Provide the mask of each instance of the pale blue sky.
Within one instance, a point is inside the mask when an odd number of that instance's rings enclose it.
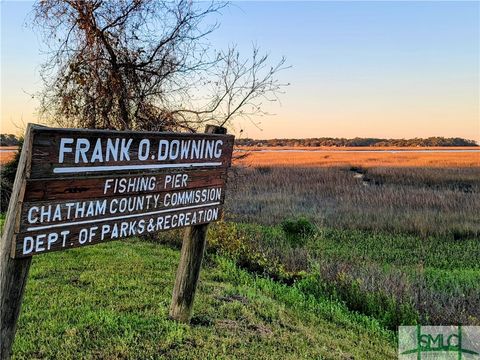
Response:
[[[237,129],[243,128],[247,136],[259,138],[332,136],[343,137],[365,136],[392,137],[460,136],[480,141],[479,74],[479,20],[480,6],[478,2],[235,2],[218,17],[222,27],[210,37],[213,45],[219,49],[235,42],[246,53],[254,43],[271,54],[272,60],[285,56],[292,68],[281,74],[281,79],[292,84],[280,98],[282,103],[267,106],[267,110],[275,115],[253,120],[261,122],[261,131],[247,121],[237,123]],[[30,2],[2,2],[2,42],[1,46],[2,88],[2,132],[13,129],[12,123],[35,121],[35,102],[26,94],[39,89],[40,44],[32,30],[23,26],[31,7]]]

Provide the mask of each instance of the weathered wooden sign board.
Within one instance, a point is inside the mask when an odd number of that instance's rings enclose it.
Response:
[[[24,262],[34,255],[89,245],[183,227],[189,227],[185,237],[172,301],[171,316],[181,320],[189,320],[205,242],[206,224],[221,219],[227,173],[231,161],[234,137],[226,134],[226,129],[208,125],[206,133],[197,134],[183,133],[123,132],[102,130],[58,129],[29,125],[26,135],[0,249],[2,263],[0,268],[1,290],[1,356],[8,358],[30,261]]]
[[[234,137],[230,135],[123,132],[40,128],[32,128],[31,168],[26,182],[19,223],[11,255],[16,258],[93,244],[160,231],[212,222],[220,219],[224,197],[226,172],[230,164]]]

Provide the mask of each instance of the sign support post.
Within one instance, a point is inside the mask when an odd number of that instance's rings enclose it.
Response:
[[[189,321],[204,250],[208,224],[221,218],[225,196],[224,192],[233,149],[234,136],[226,134],[226,129],[208,124],[204,133],[145,132],[78,129],[58,129],[28,124],[0,244],[0,360],[10,359],[18,319],[32,256],[53,251],[59,251],[183,227],[187,228],[171,308],[172,318]]]
[[[27,130],[12,192],[2,236],[0,241],[0,359],[5,360],[10,359],[13,344],[16,330],[16,326],[20,311],[23,296],[31,262],[31,257],[21,258],[11,258],[12,247],[12,243],[14,239],[14,234],[18,229],[23,196],[25,189],[25,180],[30,170],[30,162],[32,145],[31,126],[29,123]]]
[[[209,223],[206,224],[196,225],[186,228],[182,245],[180,261],[177,272],[170,309],[170,318],[181,322],[188,323],[192,315],[193,306],[195,294],[206,244],[206,236]],[[207,125],[204,133],[217,134],[226,134],[226,128],[212,125]]]

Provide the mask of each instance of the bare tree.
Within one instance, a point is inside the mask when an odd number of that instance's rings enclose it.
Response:
[[[185,130],[194,131],[207,122],[226,125],[236,117],[262,113],[262,102],[275,100],[284,85],[276,77],[277,73],[286,67],[284,57],[274,66],[268,66],[268,55],[261,55],[255,46],[250,58],[242,58],[235,47],[222,51],[213,51],[208,41],[208,35],[217,28],[217,24],[205,25],[208,21],[226,5],[218,3],[193,3],[187,0],[173,1],[143,0],[90,0],[86,1],[70,0],[40,0],[34,6],[35,22],[42,30],[49,48],[49,58],[42,68],[42,77],[46,86],[40,96],[41,102],[40,113],[62,126],[74,126],[90,128],[153,130]]]

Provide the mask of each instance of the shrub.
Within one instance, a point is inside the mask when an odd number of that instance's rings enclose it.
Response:
[[[316,228],[306,217],[300,217],[296,219],[287,219],[282,222],[281,226],[287,237],[292,245],[295,246],[304,245],[307,238],[312,236],[315,234]]]
[[[273,256],[267,249],[262,248],[261,244],[257,243],[240,229],[238,224],[229,222],[218,222],[209,227],[208,238],[208,249],[222,255],[234,260],[238,266],[253,272],[261,274],[283,282],[289,283],[298,276],[298,274],[287,271],[284,266],[279,260],[277,256]]]

